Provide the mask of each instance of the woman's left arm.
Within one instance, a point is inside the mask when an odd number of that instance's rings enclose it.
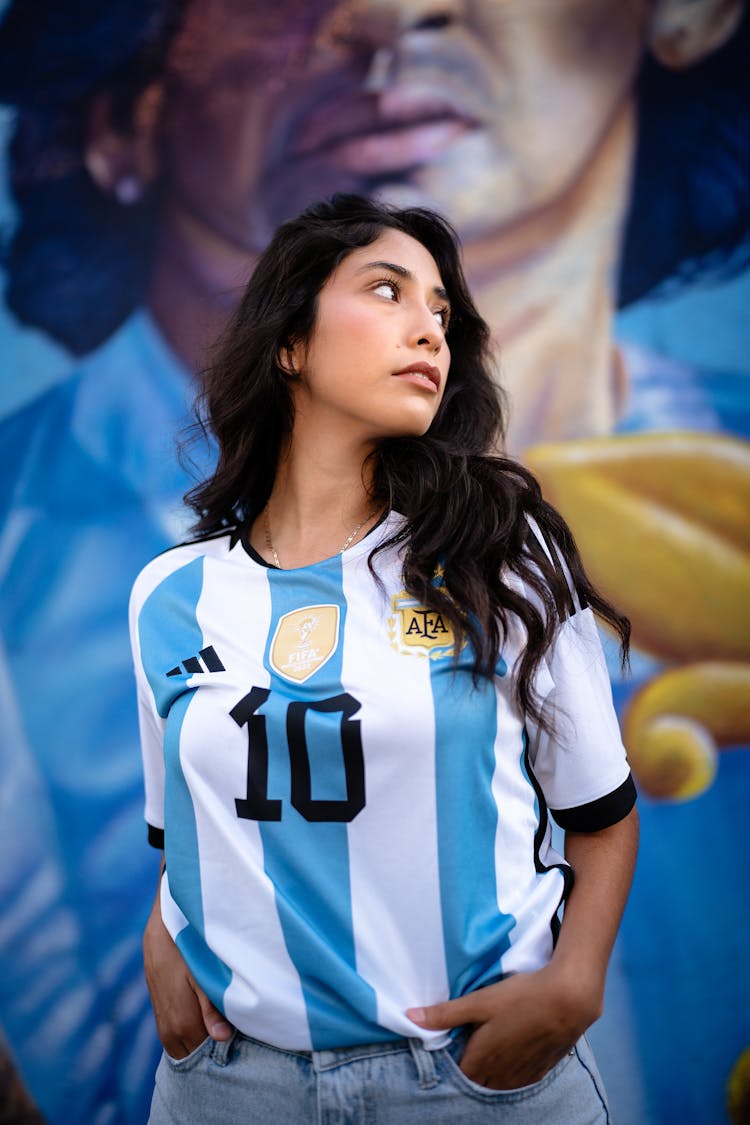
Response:
[[[638,814],[634,807],[625,818],[603,830],[587,833],[566,832],[565,853],[575,875],[555,950],[547,966],[533,973],[519,973],[470,994],[423,1009],[410,1009],[407,1014],[415,1024],[428,1029],[443,1029],[467,1024],[474,1026],[460,1065],[469,1078],[489,1088],[510,1089],[536,1082],[571,1049],[583,1032],[601,1015],[607,966],[632,881],[638,842]]]

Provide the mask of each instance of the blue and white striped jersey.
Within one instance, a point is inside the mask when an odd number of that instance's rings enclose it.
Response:
[[[455,668],[452,636],[441,616],[421,606],[403,590],[399,552],[390,548],[375,559],[382,590],[367,568],[372,546],[399,525],[393,514],[373,533],[345,553],[300,569],[271,569],[231,533],[174,548],[153,560],[138,577],[131,600],[131,630],[137,681],[150,838],[167,854],[161,901],[164,920],[201,987],[241,1032],[286,1049],[323,1049],[417,1035],[430,1047],[443,1046],[448,1034],[415,1028],[403,1011],[467,993],[513,971],[535,970],[550,958],[557,913],[569,881],[564,859],[552,849],[547,807],[578,830],[602,828],[620,819],[632,805],[633,791],[592,611],[580,609],[565,622],[537,677],[536,690],[557,718],[554,739],[524,720],[512,699],[512,674],[523,637],[520,626],[508,638],[494,678],[473,686],[471,649],[465,647]]]

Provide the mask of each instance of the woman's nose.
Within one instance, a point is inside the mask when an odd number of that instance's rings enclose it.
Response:
[[[410,346],[417,346],[437,353],[442,346],[444,339],[443,329],[437,322],[433,311],[427,308],[415,316],[410,335]]]

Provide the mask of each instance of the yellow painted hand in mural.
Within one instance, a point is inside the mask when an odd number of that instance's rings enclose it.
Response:
[[[716,771],[716,749],[750,742],[750,444],[729,437],[688,432],[669,432],[540,445],[530,449],[524,459],[539,478],[548,499],[563,512],[573,531],[592,579],[632,620],[634,645],[673,666],[653,678],[630,699],[623,723],[623,736],[639,786],[653,797],[692,799],[709,786]]]
[[[729,1118],[734,1125],[746,1125],[750,1120],[750,1045],[738,1057],[730,1073],[727,1083],[727,1110]]]

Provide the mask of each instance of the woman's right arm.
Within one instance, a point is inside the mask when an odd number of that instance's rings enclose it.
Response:
[[[159,885],[144,933],[143,948],[145,975],[157,1026],[159,1040],[168,1054],[175,1059],[183,1058],[197,1047],[208,1035],[217,1040],[227,1040],[234,1029],[195,982],[178,948],[163,923],[160,906],[160,887],[165,864],[162,857]]]
[[[160,1042],[169,1055],[176,1059],[185,1057],[210,1035],[217,1040],[227,1040],[234,1030],[195,982],[179,950],[163,922],[160,905],[161,880],[165,869],[164,854],[162,850],[158,889],[143,937],[143,951],[145,975],[155,1017]],[[137,691],[138,715],[144,770],[146,800],[145,815],[151,844],[163,836],[164,792],[165,781],[163,744],[169,700],[164,698],[159,709],[154,694],[153,683],[162,679],[159,654],[154,655],[147,646],[142,652],[144,602],[153,607],[152,597],[159,574],[153,571],[153,566],[163,566],[166,556],[160,556],[161,563],[149,564],[136,581],[130,598],[129,622]],[[160,621],[148,618],[145,636],[158,634]],[[151,679],[147,672],[151,661]]]

